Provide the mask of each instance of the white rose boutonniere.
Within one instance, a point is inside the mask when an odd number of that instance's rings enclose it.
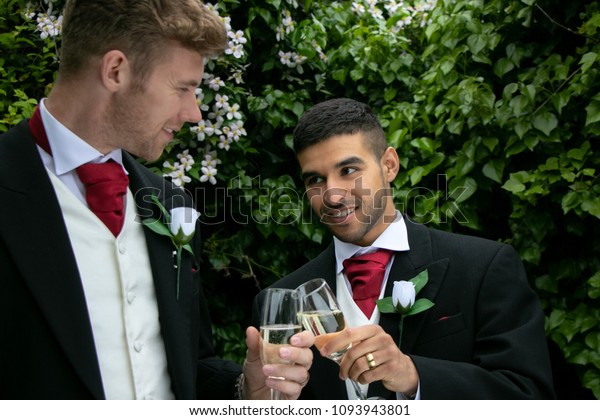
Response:
[[[177,207],[172,209],[170,214],[154,194],[152,199],[162,212],[165,222],[159,219],[150,218],[143,220],[143,224],[158,234],[170,237],[175,249],[174,253],[176,257],[177,281],[176,297],[179,301],[179,284],[182,254],[184,249],[194,255],[192,247],[189,244],[195,233],[195,227],[197,220],[200,215],[195,209],[187,207]]]
[[[381,313],[398,313],[400,316],[398,345],[400,348],[402,338],[404,317],[414,315],[424,311],[435,305],[429,300],[424,298],[416,300],[416,296],[421,289],[428,283],[428,271],[424,270],[416,276],[408,281],[394,281],[392,296],[377,300],[376,304]]]

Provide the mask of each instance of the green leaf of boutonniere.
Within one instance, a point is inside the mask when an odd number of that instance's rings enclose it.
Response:
[[[434,306],[435,304],[429,300],[424,298],[422,299],[418,299],[407,314],[405,316],[418,314],[419,313],[424,311]]]
[[[424,270],[408,281],[394,281],[392,296],[387,297],[376,301],[377,306],[381,313],[396,313],[400,315],[399,330],[399,337],[398,346],[401,347],[404,317],[417,314],[431,308],[435,304],[428,299],[424,298],[416,300],[416,296],[428,282],[428,271]]]
[[[428,280],[428,271],[424,270],[411,279],[409,281],[413,283],[415,288],[415,294],[418,294],[425,285],[427,284]]]
[[[391,297],[386,297],[378,300],[377,299],[376,304],[378,308],[381,313],[395,313],[396,311],[393,305],[392,301],[392,297],[390,296]]]
[[[404,316],[414,315],[424,311],[434,306],[434,303],[427,299],[423,298],[415,301],[414,297],[421,291],[428,281],[428,271],[424,270],[410,280],[406,281],[394,282],[394,289],[393,296],[386,297],[377,301],[376,303],[381,313],[398,313]],[[411,283],[414,288],[414,295],[405,296],[406,294],[411,292],[410,287],[406,289],[406,283]],[[394,302],[394,295],[399,295],[396,300],[400,301],[403,297],[406,301],[403,305],[398,302],[395,307]],[[401,285],[395,283],[404,283],[405,287],[400,290],[396,290]]]
[[[193,229],[199,215],[195,209],[187,208],[173,208],[174,217],[170,213],[160,201],[157,196],[153,195],[151,197],[154,203],[158,206],[164,218],[164,223],[161,219],[151,218],[143,220],[143,224],[157,234],[170,237],[175,249],[174,253],[176,260],[175,267],[177,271],[177,301],[179,298],[179,284],[182,260],[182,251],[185,250],[194,255],[193,250],[189,243],[195,233]],[[175,235],[169,227],[178,231]],[[191,221],[185,219],[186,214],[190,217]],[[181,227],[182,224],[187,226]]]
[[[166,223],[169,224],[171,223],[171,217],[169,212],[166,208],[160,201],[157,196],[153,195],[152,194],[151,198],[153,201],[159,208],[161,212],[162,213]]]
[[[150,219],[144,219],[142,223],[149,228],[154,232],[161,235],[171,237],[172,235],[170,231],[165,224],[161,221],[157,219],[152,218]]]

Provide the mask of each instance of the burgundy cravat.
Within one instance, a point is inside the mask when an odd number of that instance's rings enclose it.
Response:
[[[80,166],[75,170],[86,189],[86,200],[89,207],[116,237],[122,229],[124,221],[124,198],[128,184],[128,178],[121,165],[112,160],[102,163],[88,163]],[[30,129],[37,144],[48,153],[52,155],[45,130],[42,121],[38,106],[29,122]]]
[[[352,286],[354,300],[358,306],[369,319],[375,307],[375,302],[379,296],[381,291],[381,286],[387,265],[394,251],[380,249],[372,253],[353,257],[342,261],[346,275]]]
[[[121,165],[111,160],[106,162],[97,164],[89,163],[79,166],[76,170],[80,179],[86,187],[86,200],[89,207],[116,237],[120,232],[123,226],[124,220],[124,197],[128,183],[128,178]]]

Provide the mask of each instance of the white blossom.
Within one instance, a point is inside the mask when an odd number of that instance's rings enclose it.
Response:
[[[240,105],[236,103],[228,107],[226,118],[230,120],[235,119],[240,120],[242,119],[242,115],[239,111]]]
[[[246,130],[243,127],[243,121],[239,120],[239,121],[231,123],[229,127],[230,128],[230,132],[233,139],[233,140],[238,141],[242,136],[246,136],[247,134]]]
[[[43,13],[39,13],[36,20],[37,22],[37,29],[40,33],[40,38],[45,39],[49,37],[53,38],[57,37],[60,33],[62,28],[62,16],[57,17]]]
[[[230,41],[229,46],[225,51],[225,54],[229,55],[233,55],[236,58],[241,58],[244,54],[244,52],[243,45],[239,44],[235,44],[231,42]]]
[[[217,173],[217,169],[213,167],[209,166],[207,167],[202,167],[201,170],[203,174],[200,178],[200,181],[203,182],[209,181],[211,184],[215,185],[217,182],[215,176]]]
[[[189,149],[185,149],[182,153],[177,154],[177,158],[178,158],[182,168],[186,171],[189,171],[193,166],[195,162],[194,158],[189,154]]]
[[[360,15],[364,14],[366,11],[366,10],[363,4],[355,2],[353,2],[351,8],[352,11]]]
[[[233,139],[226,136],[222,135],[219,139],[218,147],[227,151],[230,149],[230,145],[233,143]]]
[[[285,37],[285,32],[286,34],[285,28],[283,25],[279,25],[276,29],[276,40],[279,41],[283,40]]]
[[[396,309],[396,311],[403,314],[407,312],[411,309],[415,302],[416,293],[414,284],[409,281],[394,281],[393,289],[392,294],[392,301],[393,305]]]
[[[217,109],[221,108],[225,108],[225,110],[228,106],[228,99],[229,99],[227,95],[223,95],[217,94],[215,98],[215,106]]]
[[[243,78],[243,74],[241,70],[235,70],[231,77],[235,82],[237,84],[242,84],[244,83]]]
[[[209,88],[215,91],[218,91],[220,88],[225,86],[225,84],[221,79],[220,77],[215,77],[211,79],[210,79],[206,82],[204,82],[208,84]]]
[[[229,30],[228,35],[232,42],[236,44],[244,44],[248,41],[247,40],[244,36],[244,35],[243,31],[239,30],[234,33],[234,32]]]
[[[206,154],[205,153],[204,160],[201,161],[201,165],[204,167],[215,167],[220,163],[221,163],[219,159],[216,158],[216,152],[210,152]]]
[[[173,238],[178,244],[183,245],[187,244],[192,239],[190,238],[194,235],[196,222],[200,214],[195,209],[187,207],[177,207],[170,210],[171,218],[171,222],[169,228],[174,237]]]
[[[285,65],[291,68],[296,68],[301,69],[301,64],[308,58],[293,52],[289,52],[279,51],[280,62]]]
[[[185,172],[182,167],[182,169],[173,172],[168,175],[172,178],[173,185],[174,184],[179,187],[183,187],[184,184],[191,182],[191,178],[185,174]]]

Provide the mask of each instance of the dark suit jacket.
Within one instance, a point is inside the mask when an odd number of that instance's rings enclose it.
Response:
[[[101,399],[105,397],[81,280],[57,198],[25,120],[0,138],[0,399]],[[238,365],[214,358],[209,317],[205,300],[200,285],[199,271],[193,258],[185,251],[180,280],[180,299],[176,300],[176,271],[173,266],[173,246],[169,237],[157,235],[145,227],[145,233],[156,292],[161,330],[165,345],[168,367],[174,394],[179,399],[212,398],[233,398],[233,380],[241,371]],[[190,197],[140,164],[130,155],[124,152],[124,164],[129,174],[130,184],[141,218],[160,217],[159,211],[149,198],[152,193],[157,194],[168,208],[193,205]],[[197,233],[193,245],[199,255],[199,237]]]
[[[412,358],[419,373],[422,399],[490,399],[553,398],[551,368],[544,334],[543,315],[536,296],[529,286],[523,266],[514,248],[497,242],[430,229],[405,219],[407,224],[410,252],[396,252],[384,296],[391,296],[394,281],[410,279],[427,268],[430,280],[416,297],[430,299],[436,305],[425,312],[405,318],[401,346],[401,350]],[[338,366],[315,351],[310,380],[300,397],[307,399],[347,399],[345,384],[338,378]],[[274,287],[294,288],[312,278],[324,278],[335,292],[335,258],[333,243],[320,255],[296,271],[275,283]],[[380,326],[398,342],[400,317],[395,314],[381,314]],[[369,394],[394,399],[396,393],[388,392],[379,381],[370,385]],[[264,292],[254,302],[253,321],[256,326]]]

